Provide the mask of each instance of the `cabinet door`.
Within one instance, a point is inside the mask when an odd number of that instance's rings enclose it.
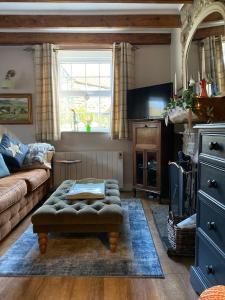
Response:
[[[143,186],[144,184],[144,155],[144,151],[135,151],[135,160],[134,164],[135,178],[135,182],[133,182],[137,185],[139,185]]]
[[[133,131],[134,137],[134,144],[135,144],[137,148],[142,149],[152,148],[156,149],[157,148],[160,146],[160,123],[152,122],[154,123],[147,123],[135,124]]]
[[[146,172],[145,177],[146,181],[145,183],[146,187],[149,187],[154,189],[158,189],[159,187],[160,166],[159,161],[158,152],[154,151],[145,151],[145,162],[146,160],[145,167],[146,165],[145,172]]]

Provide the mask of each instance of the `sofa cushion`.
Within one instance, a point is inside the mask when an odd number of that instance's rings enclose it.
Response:
[[[4,211],[8,208],[16,203],[22,199],[27,193],[27,186],[25,181],[20,179],[14,178],[12,177],[14,176],[8,176],[10,177],[1,178],[0,183],[0,213]]]
[[[43,169],[35,169],[33,170],[21,171],[13,174],[11,177],[19,179],[22,179],[26,181],[28,189],[28,192],[30,192],[34,190],[44,183],[50,176],[50,174],[49,170]]]
[[[8,169],[3,158],[2,154],[0,154],[0,178],[7,176],[11,175],[10,174]]]
[[[4,134],[1,141],[0,146],[0,153],[2,153],[4,159],[8,167],[11,171],[14,170],[19,169],[22,165],[25,157],[28,151],[28,147],[22,143],[20,141],[13,138],[7,134]]]

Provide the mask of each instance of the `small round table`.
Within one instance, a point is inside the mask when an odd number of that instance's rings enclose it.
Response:
[[[66,178],[64,179],[73,179],[69,177],[71,177],[71,175],[72,167],[83,161],[79,160],[71,160],[61,159],[57,159],[56,158],[55,163],[64,165],[65,169],[65,176]]]

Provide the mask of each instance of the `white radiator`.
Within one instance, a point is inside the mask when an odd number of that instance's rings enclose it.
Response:
[[[54,185],[57,186],[64,180],[69,179],[94,178],[103,179],[117,179],[121,188],[123,187],[123,152],[119,151],[84,151],[80,152],[56,152],[54,158]],[[81,163],[73,164],[70,165],[57,162],[57,160],[81,160]]]

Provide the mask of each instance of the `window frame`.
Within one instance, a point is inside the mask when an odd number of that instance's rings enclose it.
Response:
[[[59,98],[68,97],[72,97],[83,96],[85,92],[90,97],[104,97],[110,97],[111,101],[111,108],[109,113],[101,113],[100,104],[98,110],[98,115],[105,115],[105,114],[109,115],[109,128],[92,128],[91,132],[87,133],[105,133],[109,134],[111,130],[112,107],[113,85],[113,68],[112,53],[112,49],[86,49],[84,50],[76,49],[73,50],[59,50],[58,57],[58,61],[59,79],[58,77],[59,85],[58,83]],[[110,89],[106,91],[102,90],[94,90],[88,91],[87,88],[84,90],[62,90],[60,86],[60,82],[61,80],[60,76],[61,68],[60,64],[69,64],[71,65],[76,63],[85,64],[85,65],[93,63],[94,64],[110,64]],[[81,58],[75,57],[75,52],[101,52],[101,51],[110,53],[110,58],[104,57],[99,57],[97,58],[93,57],[89,57]],[[85,128],[82,130],[74,130],[71,125],[71,130],[62,129],[62,132],[86,133]],[[87,80],[87,78],[99,78],[99,83],[101,78],[105,77],[100,75],[100,71],[98,76],[86,76],[86,68],[85,66],[85,76],[80,76],[85,78],[85,83]],[[74,56],[71,57],[63,56],[63,53],[67,53],[64,51],[70,51],[71,54],[74,53]],[[61,127],[61,121],[60,124]]]

